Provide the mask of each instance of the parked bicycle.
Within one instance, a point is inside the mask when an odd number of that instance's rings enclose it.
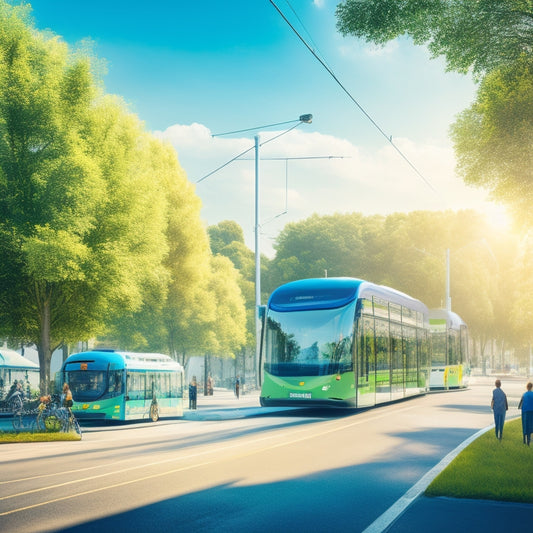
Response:
[[[78,421],[72,412],[69,407],[60,407],[58,397],[44,396],[41,397],[36,418],[36,427],[38,431],[49,432],[67,432],[74,431],[81,437],[82,432]]]
[[[8,399],[8,404],[11,411],[13,413],[12,418],[13,429],[17,432],[24,431],[29,431],[32,429],[34,421],[30,413],[25,411],[23,405],[23,398],[22,394],[19,390],[15,390]]]

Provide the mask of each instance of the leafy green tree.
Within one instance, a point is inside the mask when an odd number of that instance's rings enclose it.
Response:
[[[246,340],[243,346],[242,356],[255,354],[255,316],[256,311],[255,292],[255,260],[253,252],[246,246],[242,229],[235,221],[223,221],[218,224],[208,228],[211,250],[214,255],[218,254],[228,258],[239,272],[238,283],[245,302],[246,316]],[[263,269],[266,262],[264,259],[261,265]]]
[[[508,235],[503,235],[491,228],[484,216],[470,210],[461,211],[396,213],[384,217],[355,215],[313,216],[306,220],[288,225],[280,235],[277,245],[278,253],[271,263],[269,270],[269,282],[275,287],[287,281],[316,276],[317,265],[328,264],[328,275],[357,277],[396,288],[421,300],[430,308],[445,308],[446,264],[446,250],[450,249],[451,290],[452,308],[468,323],[472,336],[478,339],[482,347],[492,339],[498,339],[502,343],[512,344],[510,320],[514,278],[506,275],[512,269],[516,252],[516,242]]]
[[[167,299],[163,308],[163,317],[167,333],[169,352],[174,355],[180,354],[184,363],[186,355],[204,353],[211,346],[210,335],[207,325],[213,322],[217,311],[217,306],[209,291],[209,285],[211,281],[211,255],[207,232],[200,217],[201,203],[199,197],[194,192],[194,188],[179,165],[174,150],[168,144],[158,158],[163,161],[168,171],[164,173],[169,205],[167,238],[170,251],[165,264],[170,274],[170,280]]]
[[[406,34],[418,45],[427,45],[433,57],[444,56],[449,70],[465,73],[472,71],[480,84],[476,101],[460,115],[451,131],[458,160],[458,172],[466,182],[490,190],[493,197],[512,207],[517,217],[529,227],[533,222],[530,211],[533,176],[533,91],[533,3],[529,0],[482,0],[474,2],[470,0],[345,0],[337,7],[338,29],[345,35],[353,35],[374,43],[382,44]]]
[[[269,293],[279,285],[300,278],[348,275],[348,271],[355,277],[365,277],[362,234],[363,216],[357,213],[342,216],[338,214],[326,216],[313,215],[305,220],[288,224],[279,235],[275,245],[276,253],[276,259],[271,264],[265,280],[265,288]]]
[[[106,319],[116,314],[140,308],[144,285],[151,284],[162,292],[165,279],[162,261],[167,251],[164,235],[165,198],[152,183],[152,168],[144,161],[143,148],[149,141],[138,120],[126,111],[119,99],[102,96],[89,56],[81,52],[74,54],[57,38],[37,32],[28,21],[26,8],[12,7],[0,1],[0,181],[0,256],[10,258],[0,264],[0,326],[2,335],[36,343],[41,369],[41,392],[47,392],[51,354],[61,344],[92,337],[104,330]]]
[[[533,52],[533,6],[530,0],[407,0],[344,0],[337,7],[338,30],[344,35],[353,35],[381,45],[406,34],[418,45],[426,44],[433,57],[444,56],[449,70],[465,73],[471,69],[478,76],[512,63]]]
[[[165,222],[165,242],[168,252],[163,262],[165,283],[164,294],[157,285],[144,284],[143,306],[134,312],[122,314],[115,319],[109,334],[121,347],[130,349],[160,351],[168,353],[185,364],[187,357],[194,354],[202,354],[211,349],[212,338],[209,328],[216,318],[216,301],[209,292],[211,276],[211,255],[206,231],[200,217],[200,202],[179,164],[173,148],[151,138],[144,160],[152,167],[152,179],[165,194],[165,208],[162,212]]]
[[[533,222],[531,210],[533,175],[533,57],[521,58],[510,65],[489,73],[481,82],[477,99],[471,107],[461,113],[452,128],[452,135],[458,160],[458,172],[467,183],[490,190],[494,198],[500,199],[512,207],[516,219],[529,228]]]

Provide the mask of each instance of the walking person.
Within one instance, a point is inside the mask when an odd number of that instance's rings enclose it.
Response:
[[[237,398],[238,399],[239,399],[240,391],[240,378],[238,375],[235,382],[235,394]]]
[[[60,398],[61,407],[70,408],[73,404],[73,400],[72,393],[67,383],[64,383],[62,391]]]
[[[501,440],[502,436],[506,413],[508,409],[508,403],[506,395],[501,388],[501,382],[498,378],[495,382],[495,388],[492,394],[491,408],[492,408],[494,416],[496,438]]]
[[[189,385],[189,409],[194,409],[194,411],[197,407],[197,383],[196,378],[194,375]]]
[[[531,435],[533,431],[533,390],[532,392],[533,385],[531,382],[527,382],[526,391],[522,396],[518,406],[518,408],[522,410],[522,419],[523,439],[523,443],[529,445],[530,447]]]

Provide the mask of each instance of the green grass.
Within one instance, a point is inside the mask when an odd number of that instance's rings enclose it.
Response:
[[[43,442],[60,441],[77,441],[81,440],[81,436],[74,432],[65,433],[59,432],[47,432],[39,433],[21,432],[17,433],[13,432],[0,432],[0,444],[9,443]]]
[[[447,468],[438,475],[429,486],[425,492],[425,496],[445,496],[449,497],[533,503],[533,485],[532,481],[533,463],[533,445],[529,447],[523,444],[521,420],[519,418],[505,423],[502,441],[498,441],[492,428],[473,442],[454,459]]]

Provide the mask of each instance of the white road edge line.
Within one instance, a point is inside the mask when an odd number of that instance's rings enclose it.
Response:
[[[471,443],[483,434],[493,428],[494,424],[480,430],[464,441],[458,446],[450,452],[435,466],[429,471],[397,501],[361,533],[383,533],[418,497],[422,494],[437,475],[448,466],[455,457]]]

